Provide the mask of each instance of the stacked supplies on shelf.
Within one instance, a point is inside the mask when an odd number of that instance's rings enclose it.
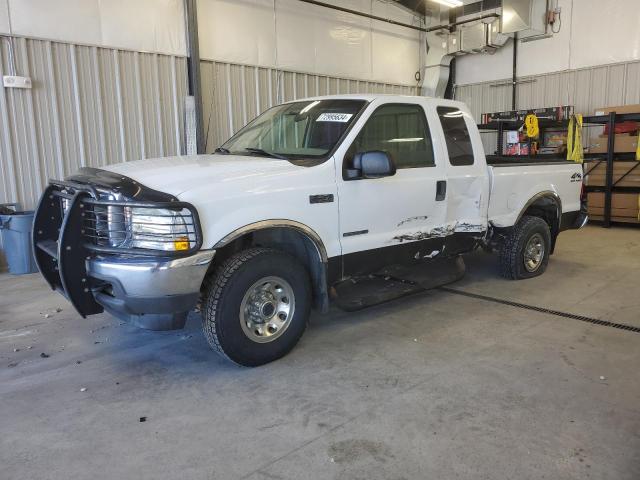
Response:
[[[616,121],[613,129],[614,137],[614,156],[611,186],[611,221],[627,223],[640,223],[640,147],[638,143],[640,128],[640,122],[627,120]],[[606,161],[599,159],[594,159],[585,163],[585,185],[596,190],[605,190],[606,184]],[[588,210],[590,218],[601,221],[604,217],[605,201],[605,191],[589,191],[588,196]],[[608,154],[608,143],[609,127],[605,126],[603,134],[589,142],[589,154]],[[614,111],[616,115],[631,114],[640,114],[640,105],[629,105],[625,106],[607,107],[596,109],[595,116],[607,115]]]

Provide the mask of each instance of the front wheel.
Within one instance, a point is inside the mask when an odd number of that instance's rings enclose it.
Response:
[[[241,252],[227,259],[207,282],[205,286],[203,308],[203,330],[211,347],[225,357],[238,364],[245,366],[259,366],[275,360],[287,354],[297,343],[305,330],[310,312],[311,300],[311,288],[308,274],[304,266],[289,254],[277,250],[265,248],[253,248]]]
[[[548,224],[542,218],[531,216],[523,216],[521,220],[515,225],[510,233],[505,239],[500,250],[500,272],[503,277],[511,279],[522,279],[531,278],[542,274],[546,269],[549,259],[551,244],[551,236]]]

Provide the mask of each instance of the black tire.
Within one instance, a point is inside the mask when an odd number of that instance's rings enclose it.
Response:
[[[527,216],[523,216],[520,220],[513,228],[502,244],[499,255],[499,262],[500,274],[505,278],[517,280],[531,278],[541,275],[546,269],[548,263],[551,246],[551,235],[549,226],[541,217]],[[536,235],[543,240],[544,250],[542,259],[534,270],[530,271],[525,264],[525,249],[530,239]]]
[[[283,357],[293,349],[306,329],[312,301],[311,288],[308,272],[300,262],[292,256],[282,251],[266,248],[253,248],[238,253],[223,262],[214,274],[207,278],[204,288],[204,296],[202,316],[204,334],[210,346],[224,357],[240,365],[250,367],[262,365]],[[252,286],[261,278],[275,276],[282,278],[291,286],[295,300],[295,307],[288,325],[278,337],[267,343],[259,343],[251,339],[241,325],[240,309],[244,296]]]

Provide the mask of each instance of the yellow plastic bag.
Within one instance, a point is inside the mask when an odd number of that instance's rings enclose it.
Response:
[[[568,128],[567,143],[567,160],[573,161],[577,163],[583,163],[584,155],[583,157],[582,136],[582,132],[583,118],[581,114],[576,114],[571,117]]]

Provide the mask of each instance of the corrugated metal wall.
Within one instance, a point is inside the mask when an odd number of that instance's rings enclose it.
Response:
[[[517,88],[517,108],[521,109],[563,105],[574,105],[576,113],[592,115],[597,107],[640,103],[640,61],[622,63],[521,78]],[[482,113],[511,110],[511,83],[509,79],[499,81],[460,86],[456,87],[455,98],[468,104],[477,122],[480,122]],[[483,138],[487,152],[492,152],[495,147],[495,134],[484,133]],[[591,134],[596,134],[598,129],[588,129]]]
[[[211,152],[244,125],[266,109],[281,102],[318,95],[357,93],[380,93],[417,95],[416,87],[301,73],[258,67],[210,61],[201,61],[201,70],[204,110],[204,129],[207,134],[207,152]]]
[[[10,88],[0,88],[0,203],[19,201],[24,208],[33,208],[48,178],[61,178],[82,166],[98,166],[147,157],[177,154],[183,150],[184,97],[186,93],[186,59],[182,57],[128,51],[21,38],[14,38],[16,73],[32,77],[33,88],[29,90]],[[0,75],[10,74],[9,51],[7,39],[1,39]]]

